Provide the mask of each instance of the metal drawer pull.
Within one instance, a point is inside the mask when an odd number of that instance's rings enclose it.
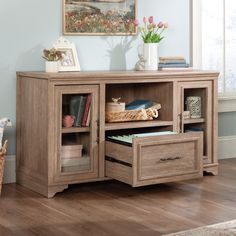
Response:
[[[179,160],[183,158],[181,157],[170,157],[166,158],[161,158],[160,160],[161,162],[172,161]]]

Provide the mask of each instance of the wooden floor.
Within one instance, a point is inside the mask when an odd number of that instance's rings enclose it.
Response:
[[[159,235],[197,227],[236,219],[236,159],[221,161],[219,177],[207,176],[204,179],[163,185],[158,185],[134,189],[124,184],[114,181],[99,183],[86,184],[74,186],[52,199],[47,199],[18,185],[12,184],[3,186],[3,192],[0,201],[0,236],[30,236],[34,235],[43,236],[79,236],[81,235],[88,236],[92,235],[97,236],[103,235],[112,236],[121,235],[134,236]]]

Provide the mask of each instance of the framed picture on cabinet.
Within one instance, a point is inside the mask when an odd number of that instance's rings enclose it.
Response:
[[[80,71],[80,66],[79,62],[76,48],[75,44],[62,37],[60,37],[57,41],[53,43],[53,45],[56,49],[60,51],[62,55],[62,59],[59,62],[59,71],[63,72],[70,71]]]
[[[133,35],[137,33],[137,28],[134,24],[134,20],[137,19],[137,0],[63,0],[63,31],[65,35]]]

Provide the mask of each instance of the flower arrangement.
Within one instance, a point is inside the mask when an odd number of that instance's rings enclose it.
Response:
[[[62,59],[63,57],[62,58],[62,53],[54,48],[50,49],[44,49],[43,52],[43,56],[42,56],[45,60],[50,61],[58,61]]]
[[[163,33],[168,27],[168,23],[163,23],[161,20],[158,24],[154,22],[154,18],[155,17],[151,16],[147,19],[145,16],[143,19],[144,26],[138,28],[141,33],[141,36],[143,40],[144,43],[159,43],[164,38]],[[137,26],[139,25],[138,21],[137,20],[133,23]]]

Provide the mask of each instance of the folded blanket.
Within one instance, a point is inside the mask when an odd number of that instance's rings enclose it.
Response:
[[[4,129],[10,121],[8,118],[3,118],[1,119],[0,120],[0,151],[2,148],[2,141],[4,130]]]

